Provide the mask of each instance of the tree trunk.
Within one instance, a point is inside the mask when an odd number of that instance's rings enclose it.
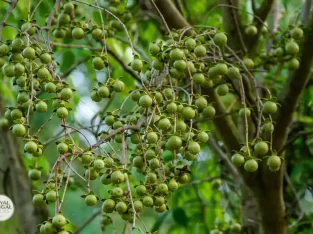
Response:
[[[12,136],[11,131],[0,130],[0,194],[3,194],[9,197],[12,201],[14,205],[14,215],[8,220],[0,223],[0,233],[7,234],[33,234],[38,233],[37,223],[38,224],[47,219],[48,214],[47,209],[34,209],[32,202],[32,187],[27,175],[27,172],[23,164],[16,139]],[[3,110],[0,95],[0,113],[3,113]]]

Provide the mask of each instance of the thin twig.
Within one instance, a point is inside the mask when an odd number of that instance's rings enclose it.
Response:
[[[96,217],[102,213],[102,210],[101,209],[99,210],[95,213],[80,226],[73,234],[78,234],[87,226],[88,226],[89,223],[93,221]]]
[[[4,28],[6,22],[14,9],[18,1],[19,0],[12,0],[12,2],[10,4],[9,8],[6,12],[6,13],[3,18],[2,22],[0,24],[0,40],[2,40],[3,32],[2,34],[3,26]]]

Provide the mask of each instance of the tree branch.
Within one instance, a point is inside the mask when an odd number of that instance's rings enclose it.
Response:
[[[16,5],[18,1],[19,0],[14,0],[11,2],[10,3],[9,9],[6,12],[0,25],[0,40],[2,40],[2,35],[3,35],[2,31],[4,26],[5,26],[5,24],[12,12]]]

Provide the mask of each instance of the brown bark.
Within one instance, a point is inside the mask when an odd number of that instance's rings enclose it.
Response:
[[[32,202],[32,187],[27,175],[27,173],[22,161],[21,156],[19,153],[19,148],[16,140],[9,131],[2,130],[0,128],[0,193],[10,197],[15,207],[13,216],[8,220],[0,223],[0,233],[13,234],[35,234],[38,230],[37,225],[47,218],[48,214],[46,209],[34,209]],[[4,110],[1,105],[1,95],[0,98],[0,109]],[[1,110],[0,113],[4,113]]]

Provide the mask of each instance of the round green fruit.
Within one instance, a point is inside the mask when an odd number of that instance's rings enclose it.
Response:
[[[304,34],[302,29],[297,27],[295,28],[293,28],[290,33],[291,37],[296,40],[300,40],[303,36],[303,34]]]
[[[176,49],[171,50],[169,55],[170,55],[171,60],[176,61],[174,60],[179,60],[183,59],[184,55],[184,51],[178,48],[174,48]]]
[[[226,45],[227,43],[227,35],[226,37],[225,33],[219,33],[215,34],[213,39],[215,44],[221,47]]]
[[[84,30],[83,29],[79,27],[75,27],[72,31],[72,35],[73,39],[79,40],[84,38],[85,34]]]
[[[16,136],[22,137],[23,136],[26,134],[26,129],[24,125],[22,124],[15,124],[12,129],[12,133]]]
[[[239,167],[244,164],[245,160],[244,156],[240,155],[242,154],[235,153],[237,154],[234,154],[231,158],[232,163],[236,166]]]
[[[98,200],[96,196],[91,194],[90,194],[86,196],[85,199],[85,204],[88,206],[94,206],[96,205]]]
[[[257,35],[258,31],[257,27],[253,25],[251,25],[245,28],[245,33],[250,36],[254,36]]]
[[[287,65],[288,69],[293,70],[295,70],[299,68],[300,64],[299,60],[295,58],[293,58],[287,62]]]
[[[192,50],[196,47],[196,41],[194,39],[190,38],[189,38],[184,42],[186,43],[184,43],[187,49],[191,51]]]
[[[148,95],[147,94],[142,96],[141,96],[139,100],[139,105],[144,108],[147,108],[151,106],[153,102],[152,98]]]
[[[47,112],[48,108],[47,104],[45,104],[47,103],[43,101],[39,101],[36,105],[35,108],[36,106],[36,111],[42,113]]]
[[[206,54],[206,50],[205,46],[201,45],[199,45],[195,47],[194,52],[197,57],[204,57]]]
[[[278,108],[276,103],[272,101],[266,101],[263,106],[263,112],[267,114],[272,114],[276,113]]]
[[[196,115],[196,113],[194,109],[190,107],[184,107],[181,112],[181,115],[183,119],[188,120],[194,119]]]
[[[68,152],[69,148],[68,144],[67,144],[63,142],[62,142],[57,145],[57,149],[60,154],[63,154]]]
[[[299,51],[299,47],[297,43],[293,41],[288,42],[285,46],[285,49],[286,53],[292,55],[296,55]]]
[[[227,84],[222,84],[218,86],[216,90],[219,96],[224,96],[229,93],[229,88]]]
[[[92,61],[93,67],[97,70],[102,70],[105,66],[104,60],[100,57],[96,57],[95,58],[94,57]]]
[[[54,216],[52,220],[52,225],[57,228],[61,228],[67,224],[67,221],[65,217],[61,214],[58,214]]]
[[[248,172],[253,172],[257,171],[258,168],[258,164],[256,160],[254,159],[250,159],[246,161],[244,165],[245,170]]]
[[[125,181],[125,176],[121,171],[117,170],[118,171],[114,171],[111,175],[111,180],[113,184],[119,184]]]
[[[68,116],[68,110],[64,107],[59,107],[56,112],[58,118],[64,119],[65,118]]]
[[[269,149],[269,148],[267,143],[263,141],[261,141],[257,142],[254,146],[254,151],[259,155],[263,155],[267,154],[267,153]]]
[[[278,171],[280,169],[281,163],[281,159],[280,157],[276,155],[273,155],[269,157],[267,161],[267,164],[270,170],[273,171]]]
[[[206,107],[205,107],[202,112],[202,113],[205,119],[206,118],[211,118],[215,116],[216,111],[214,107],[210,105]]]
[[[143,62],[139,59],[134,59],[131,63],[131,68],[136,71],[140,72],[142,70],[143,66]]]
[[[116,80],[113,85],[113,90],[116,92],[121,92],[125,89],[125,85],[123,81],[119,80]]]
[[[36,152],[38,148],[38,145],[33,141],[28,141],[24,146],[24,151],[28,153],[32,154]]]
[[[40,179],[41,177],[41,171],[37,169],[32,169],[28,171],[28,177],[32,180],[36,181]]]
[[[73,94],[73,92],[71,88],[63,88],[60,93],[60,95],[61,99],[66,101],[72,98]]]

